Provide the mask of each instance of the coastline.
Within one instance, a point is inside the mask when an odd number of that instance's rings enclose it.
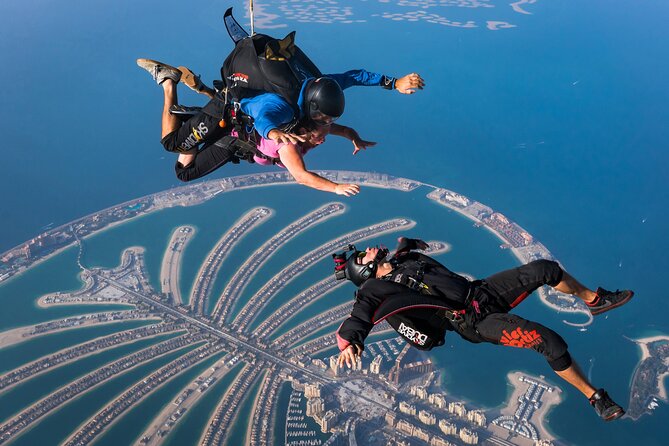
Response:
[[[647,337],[634,339],[632,338],[628,338],[637,344],[641,351],[641,359],[638,364],[652,357],[651,356],[647,344],[659,341],[665,341],[669,342],[669,335],[656,335]],[[658,397],[659,398],[666,403],[669,403],[669,394],[665,381],[669,376],[669,371],[657,375],[657,379]],[[636,373],[635,373],[632,378],[633,380]]]
[[[224,352],[217,356],[213,363],[202,371],[186,385],[179,390],[175,399],[170,399],[157,413],[147,424],[142,433],[138,438],[150,437],[150,439],[144,443],[147,446],[154,446],[160,444],[162,439],[157,434],[163,424],[168,422],[171,415],[177,411],[183,409],[184,414],[197,405],[201,400],[213,386],[209,386],[206,391],[201,392],[197,389],[201,386],[196,382],[200,379],[203,383],[207,378],[214,377],[216,378],[215,386],[226,375],[232,370],[224,364],[229,360],[230,354]],[[172,433],[178,423],[183,419],[181,415],[169,429],[168,436]],[[176,403],[187,390],[193,391],[189,395],[185,397],[181,403],[177,405]],[[212,372],[208,372],[213,368],[217,369]]]
[[[249,422],[247,422],[247,427],[244,440],[246,444],[250,444],[250,439],[252,435],[253,426],[253,422],[252,422],[258,408],[258,405],[261,398],[261,393],[263,389],[263,385],[265,381],[271,379],[272,369],[267,369],[262,375],[257,377],[257,381],[258,385],[256,389],[255,396],[252,405],[251,405]],[[235,424],[233,421],[233,425]]]
[[[538,377],[521,371],[511,371],[506,376],[509,385],[513,387],[510,397],[507,399],[506,404],[500,411],[500,416],[506,416],[513,417],[516,410],[515,404],[522,400],[522,396],[526,393],[527,384],[519,380],[520,376],[525,376],[543,384],[553,389],[552,392],[544,392],[542,398],[540,407],[533,413],[529,420],[537,429],[541,440],[555,441],[556,437],[550,430],[546,424],[546,417],[552,408],[558,405],[562,400],[561,395],[562,391],[559,387],[549,384],[542,375]],[[501,427],[490,423],[489,429],[497,433],[501,433],[501,437],[508,435],[509,431]],[[524,437],[518,437],[518,439],[523,439],[525,443],[534,445],[534,442]]]
[[[73,397],[69,399],[64,403],[59,404],[56,408],[50,410],[45,414],[41,415],[40,418],[52,415],[61,410],[63,405],[69,404],[79,399],[88,393],[98,388],[106,383],[108,379],[114,379],[125,375],[129,372],[147,364],[147,362],[142,361],[125,369],[121,372],[114,375],[110,378],[107,378],[87,388],[83,391],[78,393]],[[71,382],[59,387],[52,393],[38,400],[36,403],[40,403],[44,401],[54,394],[66,388],[73,383]],[[148,362],[150,362],[174,353],[174,350],[162,353],[151,358]],[[21,409],[5,419],[5,422],[12,420],[21,414],[26,409]],[[90,420],[88,419],[78,426],[73,432],[78,432]],[[191,347],[197,348],[199,343],[182,346],[178,351]],[[117,398],[113,397],[104,404],[109,404]],[[68,436],[61,444],[65,444],[71,435]],[[20,433],[17,437],[27,432],[22,429]],[[114,362],[113,361],[101,366],[104,367]],[[94,371],[84,376],[85,377],[96,371]]]
[[[57,249],[45,256],[35,261],[25,268],[13,274],[4,280],[0,281],[0,287],[23,274],[34,267],[43,263],[71,248],[76,248],[79,242],[75,241],[67,245]],[[124,220],[113,222],[97,230],[92,232],[81,238],[81,240],[86,240],[103,233],[115,227],[123,225],[150,214],[153,210],[139,214]],[[101,210],[55,228],[43,233],[44,234],[50,234],[67,227],[77,222],[100,214],[105,211],[130,203],[141,200],[147,196],[120,204],[112,207]],[[0,254],[0,257],[24,245],[26,241]]]
[[[76,306],[83,305],[81,306],[92,305],[123,305],[130,306],[134,307],[136,305],[127,301],[68,301],[49,303],[43,301],[51,295],[44,295],[36,300],[36,307],[43,309],[60,306]]]
[[[90,351],[73,359],[68,360],[56,365],[40,371],[30,376],[29,380],[60,367],[70,364],[79,360],[117,347],[118,345],[100,348],[93,351]],[[0,374],[0,378],[22,367],[27,367],[37,363],[47,357],[62,354],[72,347],[66,347],[54,352],[53,352],[31,361],[17,368],[9,370]],[[153,334],[148,336],[144,336],[140,339],[153,339],[163,335],[177,333],[183,331],[178,329],[173,331]],[[19,383],[13,383],[0,390],[0,394],[6,392]],[[138,339],[128,341],[121,345],[130,345],[139,340]],[[101,336],[90,340],[91,342],[99,340],[106,336]],[[117,333],[125,333],[131,331],[131,329]],[[83,343],[72,346],[75,347],[82,345]]]
[[[260,262],[254,266],[251,274],[246,279],[245,284],[240,290],[238,294],[241,295],[249,283],[251,283],[260,270],[262,266],[268,262],[284,244],[289,242],[295,237],[301,235],[302,229],[299,232],[285,240],[276,248],[271,250],[270,254],[265,254]],[[241,270],[247,270],[251,268],[252,259],[259,253],[266,252],[266,245],[269,245],[274,238],[272,237],[248,256],[244,263],[238,268]],[[237,275],[235,272],[235,275],[221,292],[217,299],[213,310],[209,313],[212,315],[216,314],[220,306],[221,298],[227,294],[229,294],[232,281]],[[337,212],[328,215],[319,219],[317,225],[325,222],[340,214]],[[238,296],[230,304],[229,313],[236,309]],[[283,231],[300,221],[304,217],[300,217],[284,227]],[[312,213],[324,207],[339,202],[330,202],[325,205],[315,209]],[[347,208],[344,204],[344,209],[341,213],[347,213]],[[311,228],[310,224],[307,228]]]
[[[166,208],[180,206],[193,206],[216,197],[218,194],[259,187],[290,185],[297,185],[294,179],[285,171],[277,171],[265,173],[239,175],[171,188],[136,198],[96,211],[50,229],[36,236],[49,236],[65,230],[76,224],[84,224],[86,220],[92,219],[105,213],[168,196],[204,189],[208,195],[189,204],[185,204],[178,199],[173,199],[166,204],[162,202],[158,205],[154,202],[151,206],[137,214],[122,220],[112,222],[82,237],[84,240],[108,230]],[[316,173],[337,179],[341,175],[363,177],[351,182],[370,187],[408,192],[420,186],[434,187],[418,181],[377,173],[337,170],[320,170]],[[76,238],[72,242],[36,260],[25,267],[13,272],[9,272],[7,278],[0,278],[0,286],[21,275],[26,271],[61,253],[77,244]],[[0,253],[1,258],[24,247],[30,241],[25,241]],[[254,179],[264,180],[267,175],[273,176],[270,182],[261,182],[250,184],[235,184]],[[403,182],[416,186],[410,187],[401,187],[397,184],[384,184],[390,182]],[[213,193],[206,188],[216,188]]]
[[[435,187],[436,186],[425,185],[433,188],[433,191],[425,196],[430,200],[453,211],[469,220],[474,222],[476,226],[484,228],[504,244],[509,244],[510,242],[504,235],[473,215],[464,211],[464,208],[460,208],[452,205],[447,202],[435,197],[434,193],[440,191],[453,192],[447,189]],[[537,292],[542,303],[550,308],[561,312],[565,312],[577,314],[584,314],[589,320],[583,323],[575,323],[563,320],[566,325],[582,328],[589,326],[595,320],[587,310],[581,309],[563,308],[548,301],[543,288],[540,288]],[[531,260],[528,256],[524,255],[521,251],[522,248],[512,247],[509,250],[514,257],[518,260],[520,264],[524,264]],[[539,242],[534,241],[533,244],[539,246],[546,253],[541,253],[543,258],[553,259],[552,254]],[[526,232],[521,226],[508,220],[519,228]],[[471,205],[482,204],[473,200]]]
[[[180,277],[184,251],[197,232],[197,227],[190,225],[183,225],[175,227],[170,235],[166,249],[164,250],[161,264],[160,277],[161,291],[163,294],[172,293],[172,302],[176,305],[182,304],[182,299],[180,285]],[[172,250],[171,246],[178,243],[182,243],[178,250]],[[180,232],[185,235],[179,235]]]
[[[116,289],[118,296],[102,296],[109,297],[110,300],[87,300],[75,301],[67,299],[76,299],[82,297],[81,295],[87,293],[94,286],[94,282],[90,281],[90,277],[89,272],[94,271],[93,269],[86,269],[77,274],[83,286],[77,290],[65,292],[48,293],[39,297],[35,300],[35,306],[39,308],[46,308],[56,306],[95,305],[125,305],[136,308],[136,304],[125,298],[126,293]],[[127,268],[127,256],[136,255],[142,256],[147,249],[143,246],[131,246],[124,249],[121,253],[118,265],[110,269],[110,271],[115,271]],[[60,297],[65,301],[48,303],[44,301],[51,297]],[[96,291],[106,290],[106,286]]]
[[[263,207],[256,207],[249,210],[231,224],[228,230],[223,233],[206,256],[206,260],[202,263],[195,277],[195,280],[188,296],[188,301],[183,305],[192,306],[196,303],[197,294],[199,294],[200,278],[204,277],[204,273],[212,266],[210,264],[215,265],[214,276],[218,273],[224,261],[230,253],[231,247],[221,258],[220,246],[226,239],[230,238],[232,230],[245,220],[250,218],[251,214],[258,212]],[[270,219],[275,215],[275,211],[270,208],[264,208],[269,211],[263,218],[251,224],[250,230],[258,225],[265,223],[264,219]],[[246,229],[240,236],[232,241],[232,248],[247,235]],[[210,292],[203,296],[204,300],[203,305],[211,299]]]
[[[87,320],[77,325],[54,329],[44,333],[30,335],[30,332],[34,329],[36,325],[26,326],[8,330],[0,333],[0,349],[4,348],[41,337],[66,331],[95,325],[98,326],[139,320],[144,321],[161,321],[160,317],[156,316],[150,316],[152,317],[114,320],[99,322],[95,320]]]
[[[184,346],[174,351],[169,351],[156,356],[150,359],[149,363],[179,351],[181,356],[203,345],[200,341],[196,343]],[[61,444],[67,444],[71,439],[75,435],[90,422],[90,420],[98,415],[100,411],[96,411],[86,419],[69,435],[66,438]],[[128,414],[124,412],[121,416],[115,417],[109,424],[105,425],[99,433],[99,435],[102,435]],[[156,388],[159,389],[181,375],[187,372],[191,368],[189,367],[178,372],[159,384]],[[100,386],[104,384],[105,380],[83,391],[66,403],[68,404]],[[113,379],[123,375],[148,363],[141,362],[126,369],[121,373],[114,375]],[[134,402],[130,409],[139,404],[153,394],[150,392],[140,397],[137,401]],[[104,403],[103,409],[117,401],[118,397],[113,397]],[[129,385],[128,390],[134,387],[141,382],[141,380]],[[194,363],[191,367],[197,366],[200,363]],[[55,411],[61,410],[58,407]],[[52,414],[50,412],[47,416]],[[158,369],[165,367],[163,366]]]

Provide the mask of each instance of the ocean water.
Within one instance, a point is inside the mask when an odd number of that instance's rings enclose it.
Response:
[[[420,7],[381,1],[336,1],[336,8],[348,8],[358,23],[306,23],[286,14],[278,1],[259,2],[280,17],[257,28],[277,36],[297,28],[298,43],[326,73],[361,67],[398,76],[415,70],[426,78],[427,89],[410,97],[364,88],[347,90],[347,111],[341,121],[380,145],[352,158],[350,144],[333,138],[306,159],[309,168],[379,171],[453,189],[501,211],[542,241],[570,272],[591,287],[634,288],[637,297],[628,306],[599,319],[583,333],[563,324],[561,316],[529,299],[518,312],[558,330],[569,343],[573,356],[587,369],[593,357],[592,378],[624,405],[639,351],[622,336],[641,337],[651,330],[669,334],[665,313],[669,310],[661,277],[669,265],[666,254],[669,244],[664,227],[669,211],[668,131],[669,95],[665,79],[669,78],[667,2],[653,0],[637,5],[620,5],[598,0],[588,3],[539,1],[524,8],[532,15],[517,14],[504,2],[489,2],[493,8]],[[220,20],[227,3],[197,1],[189,4],[187,13],[175,15],[184,5],[160,8],[146,1],[110,6],[76,1],[56,2],[0,3],[0,53],[7,69],[1,72],[0,117],[7,165],[0,223],[0,252],[38,235],[46,224],[61,224],[114,204],[177,185],[171,168],[175,159],[158,145],[161,92],[133,62],[139,56],[188,65],[211,81],[231,46]],[[268,228],[280,228],[322,203],[340,198],[295,187],[276,188],[266,200],[249,191],[235,192],[198,207],[169,209],[85,240],[85,265],[115,267],[124,247],[144,245],[151,284],[158,286],[161,257],[173,227],[194,223],[199,231],[184,254],[181,293],[187,297],[199,265],[224,231],[247,209],[259,203],[291,203],[291,212],[280,213],[255,231],[266,236]],[[492,236],[414,194],[389,209],[386,192],[366,188],[358,198],[341,200],[349,206],[346,223],[334,218],[287,244],[263,269],[263,277],[275,274],[290,260],[340,231],[373,221],[377,212],[429,216],[411,234],[453,243],[453,251],[438,258],[453,269],[481,276],[516,263]],[[446,347],[434,352],[447,391],[486,408],[501,405],[507,394],[505,372],[516,369],[544,375],[560,386],[541,358],[529,352],[468,344],[451,336]],[[0,330],[91,311],[91,307],[36,308],[33,301],[42,294],[80,288],[73,248],[0,286]],[[629,443],[660,444],[666,434],[667,404],[637,422],[599,423],[581,396],[562,385],[564,402],[549,414],[549,426],[558,437],[571,444]],[[98,335],[84,330],[1,351],[0,358],[31,358]],[[16,444],[67,435],[94,408],[88,403],[67,411],[73,421],[45,436],[56,423],[46,418]],[[478,28],[464,29],[429,23],[383,19],[382,14],[415,11],[437,13],[452,20],[475,20]],[[326,259],[292,283],[272,301],[263,314],[330,272]],[[245,237],[222,267],[225,273],[262,243],[262,235]],[[306,309],[305,316],[350,298],[352,290],[346,286]],[[262,167],[244,165],[223,167],[211,177],[260,171]],[[485,28],[485,20],[506,20],[517,27],[492,31]],[[165,28],[172,23],[193,32],[195,39]],[[190,91],[179,92],[184,103],[200,102]],[[247,294],[263,285],[259,276],[248,284]],[[242,17],[243,2],[230,2]],[[226,285],[224,279],[216,283],[214,295]],[[99,393],[111,397],[121,386]],[[394,235],[381,238],[391,246]]]
[[[141,437],[146,428],[150,426],[152,419],[144,415],[148,413],[158,413],[166,406],[176,407],[172,403],[189,384],[201,373],[216,363],[225,353],[220,353],[201,362],[171,380],[140,403],[125,413],[123,417],[108,430],[96,443],[102,445],[132,444],[136,439]]]
[[[243,444],[249,444],[250,440],[250,433],[248,432],[248,428],[253,416],[253,405],[261,386],[264,374],[260,374],[249,388],[246,394],[240,403],[236,416],[233,421],[233,426],[229,433],[229,436],[225,444],[231,446]]]
[[[250,207],[266,206],[276,210],[275,215],[262,226],[250,232],[231,252],[230,258],[224,262],[214,288],[221,288],[234,271],[231,265],[240,263],[276,231],[308,212],[329,201],[329,197],[316,192],[304,191],[298,186],[282,186],[227,193],[196,207],[168,209],[133,220],[85,239],[83,261],[89,267],[113,268],[119,264],[121,254],[128,246],[141,246],[145,248],[146,269],[152,284],[157,288],[160,263],[170,235],[175,227],[186,224],[196,226],[197,232],[184,253],[184,268],[181,275],[183,293],[189,292],[200,264],[205,260],[211,247],[231,224]],[[422,187],[410,193],[370,188],[366,197],[359,197],[349,202],[346,214],[311,229],[280,248],[259,272],[242,297],[243,302],[268,279],[301,254],[317,247],[323,242],[348,232],[386,219],[407,216],[415,219],[419,223],[406,234],[410,235],[419,233],[426,238],[447,241],[453,245],[452,250],[440,256],[441,260],[452,265],[456,270],[478,275],[515,264],[508,251],[500,250],[498,240],[485,230],[473,226],[470,221],[424,198],[430,188]],[[93,356],[29,381],[31,392],[25,392],[20,388],[7,394],[7,416],[84,372],[94,369],[126,352],[135,351],[141,347],[134,344]],[[0,354],[13,359],[6,364],[8,369],[68,345],[115,331],[107,326],[81,329],[45,337],[48,342],[29,341],[16,347],[0,350]],[[331,273],[331,265],[328,258],[316,263],[272,300],[272,305],[279,305],[315,281]],[[37,268],[9,281],[5,288],[13,286],[12,293],[34,312],[44,312],[30,303],[39,297],[42,290],[34,288],[35,278],[45,274]],[[105,442],[125,441],[140,434],[149,419],[142,422],[127,414],[99,440]],[[346,287],[309,307],[305,314],[288,321],[285,327],[291,327],[334,304],[350,301],[352,288]],[[142,413],[157,413],[162,405],[179,392],[180,384],[171,384],[141,404]],[[54,271],[63,271],[76,260],[67,251],[42,264]],[[403,204],[404,212],[399,214],[391,210],[369,211],[374,201],[389,200]],[[239,421],[231,433],[231,442],[240,441],[246,435],[245,421]],[[304,192],[305,196],[295,208],[287,210],[280,205],[298,192]],[[211,399],[197,411],[211,412],[216,404],[216,399]],[[381,237],[379,241],[392,246],[398,233]],[[79,307],[64,307],[65,314],[82,311]],[[40,319],[27,310],[26,320]],[[43,422],[49,426],[48,417],[33,429],[40,431]],[[119,325],[125,328],[141,324],[124,323]],[[86,412],[79,415],[80,423],[86,419]],[[331,327],[311,335],[333,331]],[[64,288],[77,289],[64,281]],[[177,439],[181,435],[177,429],[173,434]],[[97,306],[89,307],[87,311],[95,311]],[[478,256],[485,254],[485,263]],[[246,420],[246,416],[239,415],[239,420]],[[188,371],[185,375],[191,376],[195,371]],[[255,392],[249,392],[250,402]],[[445,232],[450,236],[440,237]]]
[[[82,423],[102,409],[112,400],[112,396],[122,393],[125,389],[142,380],[149,374],[189,351],[193,347],[186,347],[151,361],[110,380],[70,402],[58,410],[48,415],[33,428],[29,430],[15,440],[14,444],[28,445],[41,444],[52,444],[56,438],[61,442]]]
[[[2,372],[6,372],[23,364],[35,360],[44,355],[65,348],[76,341],[81,342],[85,342],[120,331],[139,327],[153,323],[145,321],[129,321],[117,323],[77,328],[76,328],[42,336],[3,348],[0,352],[0,362],[2,365]],[[98,308],[89,306],[87,310],[96,309]]]
[[[102,366],[134,353],[140,350],[168,339],[175,336],[170,334],[147,339],[143,339],[128,345],[124,345],[100,352],[94,355],[71,362],[41,375],[25,381],[0,395],[0,418],[4,420],[17,412],[30,406],[33,402],[38,401],[61,387],[64,383],[68,383],[80,378]],[[78,342],[82,338],[77,338]]]
[[[238,375],[242,368],[241,363],[238,363],[210,388],[205,396],[194,406],[189,409],[184,415],[180,423],[176,425],[171,433],[167,436],[164,444],[171,445],[196,444],[197,440],[192,439],[196,434],[203,432],[208,426],[209,419],[213,414],[217,407],[220,400],[223,396],[230,385]]]

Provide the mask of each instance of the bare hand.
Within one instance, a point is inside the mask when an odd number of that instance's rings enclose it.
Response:
[[[374,147],[377,143],[375,142],[363,140],[358,136],[356,136],[352,141],[354,148],[353,155],[355,155],[361,150],[365,150],[369,147]]]
[[[405,94],[413,94],[417,90],[421,90],[425,87],[425,82],[419,74],[415,73],[411,73],[396,80],[395,87],[400,93]]]
[[[307,141],[309,134],[305,135],[299,135],[291,133],[286,133],[281,131],[277,129],[272,129],[268,134],[269,139],[271,139],[279,143],[286,144],[296,144]]]
[[[359,186],[355,184],[337,184],[335,187],[335,193],[338,195],[344,195],[348,197],[351,196],[358,194],[360,190]]]
[[[359,346],[353,345],[349,345],[345,350],[341,351],[340,355],[338,359],[338,365],[343,368],[345,362],[350,369],[354,363],[355,364],[360,356],[362,350]]]

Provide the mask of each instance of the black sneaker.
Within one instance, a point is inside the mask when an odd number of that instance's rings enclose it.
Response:
[[[605,421],[611,421],[621,417],[625,414],[625,412],[622,407],[618,405],[612,400],[604,389],[598,389],[589,399],[590,403],[594,408],[597,414]]]
[[[600,287],[601,288],[597,288],[596,294],[597,296],[594,301],[590,303],[586,302],[587,305],[592,315],[597,315],[618,307],[628,302],[633,297],[634,292],[630,290],[617,290],[613,292],[608,291]]]

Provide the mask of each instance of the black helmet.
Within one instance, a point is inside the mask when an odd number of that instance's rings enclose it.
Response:
[[[365,264],[357,263],[357,259],[365,256],[367,254],[363,251],[358,251],[354,245],[349,245],[347,250],[342,253],[332,255],[335,262],[335,276],[337,280],[346,279],[352,281],[355,285],[359,287],[369,278],[374,278],[380,262],[383,261],[390,251],[385,248],[381,248],[373,260]],[[353,251],[347,258],[345,253]]]
[[[342,90],[339,84],[331,78],[326,77],[322,77],[310,81],[305,90],[304,106],[307,117],[319,125],[327,125],[333,122],[343,114],[345,106],[345,98]]]

